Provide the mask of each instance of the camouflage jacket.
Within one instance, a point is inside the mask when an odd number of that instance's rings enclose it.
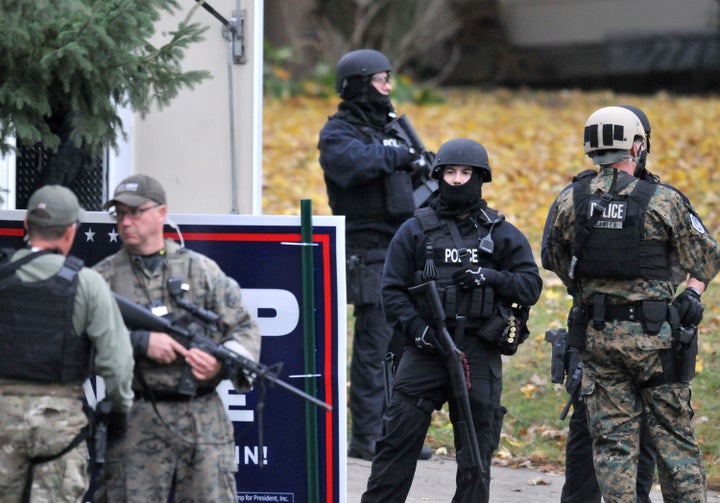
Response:
[[[715,239],[709,235],[698,216],[684,202],[681,196],[674,190],[659,184],[650,200],[643,220],[642,239],[663,241],[667,242],[671,253],[685,273],[707,284],[714,278],[720,269],[720,247]],[[566,286],[571,286],[573,282],[569,275],[572,254],[571,250],[575,239],[575,209],[573,203],[573,183],[561,192],[554,203],[555,211],[550,217],[547,228],[547,238],[544,256],[548,267],[558,275]],[[671,300],[675,293],[672,281],[644,279],[622,280],[588,278],[581,281],[583,302],[590,302],[595,294],[599,293],[608,295],[608,302],[615,303],[634,302],[644,300]],[[609,167],[602,167],[598,175],[590,183],[591,192],[599,189],[606,193],[611,187],[614,169]],[[631,193],[638,180],[634,180],[618,193],[624,195]],[[632,175],[619,171],[619,178]]]
[[[218,326],[219,332],[205,334],[221,343],[233,339],[247,349],[254,360],[259,360],[261,336],[258,326],[242,302],[241,289],[237,282],[222,271],[216,262],[204,255],[180,246],[172,240],[165,240],[165,257],[160,267],[153,271],[146,270],[140,257],[131,255],[125,248],[98,263],[94,268],[105,278],[113,291],[143,306],[165,306],[169,312],[181,321],[188,314],[174,302],[167,289],[167,279],[179,277],[191,286],[185,295],[187,300],[219,316]],[[184,365],[184,360],[180,358],[170,365],[159,364],[143,355],[136,355],[136,363],[151,390],[167,392],[176,391]],[[238,392],[249,390],[249,384],[241,377],[232,381]],[[199,389],[215,387],[220,379],[199,384]],[[133,388],[137,391],[143,391],[136,374]]]

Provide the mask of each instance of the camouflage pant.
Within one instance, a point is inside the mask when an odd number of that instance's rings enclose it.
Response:
[[[23,396],[1,395],[0,400],[0,483],[0,501],[9,503],[20,502],[29,468],[31,458],[54,455],[63,450],[88,422],[80,400],[75,398],[41,396]],[[77,447],[56,460],[36,465],[33,470],[33,482],[30,501],[39,503],[80,502],[89,485],[88,454],[85,442],[81,442]]]
[[[122,442],[109,448],[98,489],[94,496],[94,503],[136,501],[165,503],[175,480],[175,500],[186,503],[215,502],[237,502],[237,493],[234,475],[236,470],[232,424],[218,395],[214,393],[188,402],[157,402],[157,407],[162,419],[158,418],[149,401],[136,400],[129,417],[128,433]]]
[[[691,404],[691,391],[689,385],[677,383],[648,387],[642,385],[662,372],[661,351],[671,348],[671,330],[666,322],[659,334],[652,336],[644,334],[640,323],[626,322],[608,322],[603,330],[599,331],[589,327],[586,351],[583,356],[585,367],[583,390],[586,399],[590,429],[593,439],[594,463],[605,503],[634,503],[636,496],[636,481],[640,425],[644,411],[650,437],[657,451],[659,477],[665,502],[700,503],[706,502],[706,482],[701,453],[695,438],[692,420],[694,413]]]

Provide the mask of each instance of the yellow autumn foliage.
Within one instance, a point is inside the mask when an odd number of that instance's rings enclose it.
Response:
[[[644,109],[652,125],[651,149],[647,168],[689,196],[711,233],[716,236],[720,228],[720,215],[713,211],[720,197],[720,127],[720,101],[714,97],[679,96],[663,93],[644,96],[573,90],[548,91],[472,90],[438,90],[445,98],[444,103],[421,105],[406,103],[396,104],[397,113],[406,113],[428,149],[435,151],[446,140],[462,136],[476,139],[487,148],[493,173],[493,182],[483,188],[484,197],[535,242],[539,237],[547,210],[558,191],[564,187],[577,172],[594,166],[583,153],[582,142],[583,127],[588,116],[599,107],[616,104],[631,104]],[[310,198],[315,215],[330,215],[317,149],[318,134],[328,117],[336,111],[338,100],[300,97],[286,100],[267,99],[264,104],[263,185],[263,213],[268,214],[299,214],[300,200]]]

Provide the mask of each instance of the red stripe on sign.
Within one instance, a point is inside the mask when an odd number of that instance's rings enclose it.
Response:
[[[323,296],[324,300],[325,326],[323,337],[325,352],[323,360],[323,378],[326,402],[333,407],[333,362],[332,347],[333,335],[332,324],[333,320],[330,236],[329,234],[313,234],[313,241],[319,243],[322,249]],[[192,232],[183,234],[184,241],[219,241],[296,242],[301,243],[301,233],[226,233]],[[326,411],[325,426],[326,482],[326,503],[333,503],[334,479],[334,444],[333,411]],[[165,237],[174,238],[177,234],[173,232],[164,232]]]
[[[25,232],[23,228],[13,229],[15,228],[0,228],[0,236],[16,236],[23,237]]]

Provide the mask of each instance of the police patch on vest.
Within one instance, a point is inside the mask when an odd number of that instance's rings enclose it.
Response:
[[[690,217],[692,228],[696,231],[701,234],[705,234],[706,230],[700,219],[695,215],[691,213]]]
[[[610,201],[605,208],[600,217],[595,224],[595,228],[614,229],[622,229],[627,212],[627,201]],[[588,208],[588,219],[592,219],[594,212],[601,211],[600,201],[598,198],[590,201]]]
[[[440,248],[442,249],[433,250],[434,259],[439,260],[444,263],[461,265],[464,263],[468,263],[477,264],[479,260],[478,255],[478,248],[463,248],[459,249],[455,248]]]

